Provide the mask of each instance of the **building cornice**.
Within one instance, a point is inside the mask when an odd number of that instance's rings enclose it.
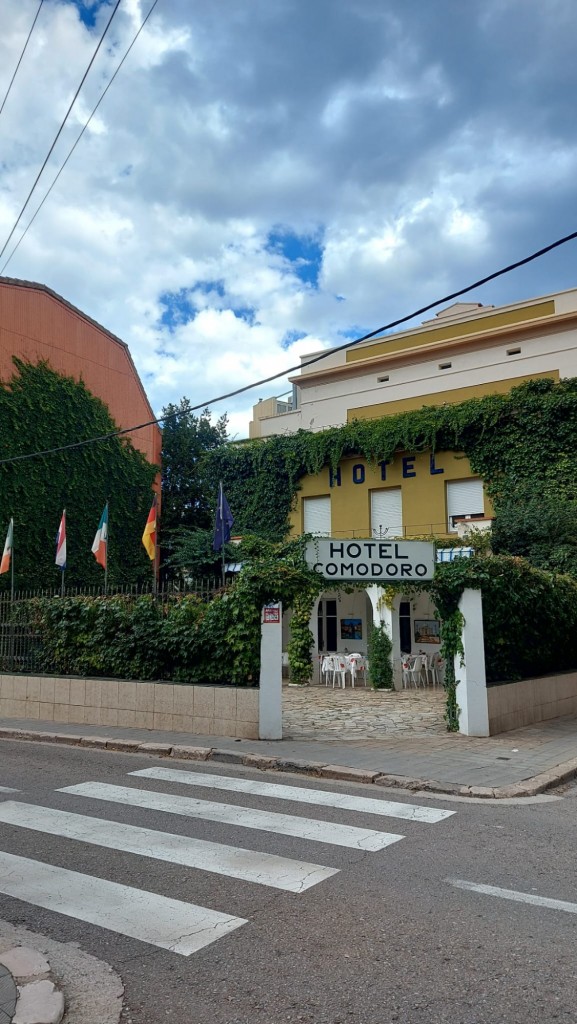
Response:
[[[348,362],[322,370],[313,371],[296,376],[289,377],[289,381],[301,388],[310,387],[340,379],[364,376],[387,368],[424,362],[428,358],[432,359],[457,352],[467,352],[475,349],[496,347],[509,339],[519,341],[521,337],[531,339],[542,334],[550,334],[557,330],[565,331],[577,326],[577,310],[562,314],[555,314],[532,321],[526,321],[516,324],[508,325],[488,331],[482,331],[428,344],[422,342],[414,347]],[[398,336],[393,334],[389,337],[391,342],[398,341]],[[388,337],[378,340],[383,343],[387,343]]]

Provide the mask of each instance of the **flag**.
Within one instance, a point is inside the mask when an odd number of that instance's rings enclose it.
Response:
[[[142,542],[150,559],[154,561],[156,554],[157,528],[157,499],[155,494],[142,537]]]
[[[55,564],[63,570],[66,569],[67,548],[66,537],[66,512],[64,509],[56,538],[56,551]]]
[[[219,489],[219,495],[216,515],[213,546],[214,551],[220,550],[230,539],[231,531],[234,521],[229,505],[223,491],[222,482]]]
[[[5,543],[4,549],[0,565],[0,574],[8,572],[10,568],[13,544],[13,520],[11,517]]]
[[[106,570],[107,564],[108,521],[108,502],[104,508],[94,540],[93,544],[91,549],[98,563]]]

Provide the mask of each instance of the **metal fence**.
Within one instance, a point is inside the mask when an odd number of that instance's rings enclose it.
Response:
[[[186,584],[168,584],[153,590],[151,585],[130,585],[108,586],[106,596],[100,587],[67,587],[63,596],[60,589],[44,589],[17,591],[13,595],[6,593],[0,595],[0,672],[37,674],[45,670],[41,635],[34,625],[23,620],[22,610],[26,603],[36,598],[60,600],[64,597],[110,597],[120,596],[134,600],[147,594],[163,605],[171,604],[184,596],[193,595],[208,602],[222,586],[221,580],[213,578],[190,579]]]

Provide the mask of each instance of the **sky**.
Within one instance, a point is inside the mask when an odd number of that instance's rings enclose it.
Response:
[[[123,0],[36,190],[0,262],[0,274],[44,283],[127,342],[155,412],[185,396],[196,405],[296,364],[305,353],[345,342],[437,299],[577,229],[577,132],[575,126],[577,7],[574,0],[261,0],[160,0],[49,196],[9,262],[10,255],[150,8],[153,0]],[[101,0],[44,0],[31,40],[0,117],[0,248],[8,238],[115,5]],[[503,304],[577,286],[577,241],[464,297],[466,301]],[[0,16],[0,105],[40,0],[2,0]],[[231,437],[246,437],[253,403],[288,390],[287,377],[213,407],[215,415],[228,412]]]

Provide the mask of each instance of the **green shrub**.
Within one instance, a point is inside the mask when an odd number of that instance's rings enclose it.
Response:
[[[388,689],[393,689],[393,669],[391,657],[392,642],[383,622],[379,626],[371,625],[368,636],[368,650],[369,670],[368,674],[370,685],[375,689],[383,688]]]

